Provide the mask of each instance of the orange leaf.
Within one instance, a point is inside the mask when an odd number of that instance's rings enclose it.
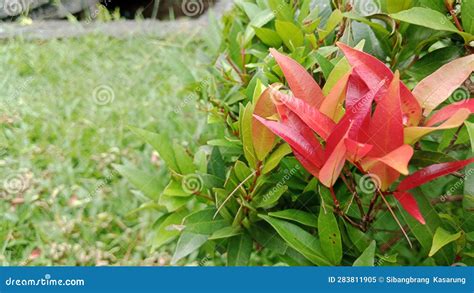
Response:
[[[347,151],[347,159],[352,162],[357,162],[361,160],[363,158],[372,150],[373,146],[373,145],[361,143],[356,141],[349,138],[345,138],[345,143]]]
[[[276,136],[266,127],[259,121],[254,117],[252,123],[252,134],[254,147],[256,155],[258,160],[263,161],[264,159],[273,148],[275,142]],[[262,93],[255,106],[254,115],[267,118],[272,116],[276,114],[277,112],[271,96],[273,91],[277,90],[271,86]]]
[[[446,64],[430,75],[425,78],[417,85],[413,91],[413,93],[423,108],[424,110],[424,115],[427,116],[438,106],[444,101],[468,78],[474,69],[474,55],[470,55],[465,57],[457,59]]]
[[[427,122],[424,125],[429,127],[439,123],[445,121],[454,115],[458,110],[463,109],[468,109],[471,114],[474,113],[474,99],[469,99],[466,101],[462,101],[455,103],[449,105],[444,107],[431,116]]]
[[[411,127],[405,128],[405,132],[404,137],[405,143],[412,144],[419,140],[422,137],[434,131],[438,130],[442,130],[454,128],[461,126],[464,122],[469,116],[471,112],[467,109],[463,108],[459,110],[447,120],[439,126],[433,127]]]
[[[346,94],[347,85],[349,76],[351,72],[349,72],[340,79],[331,90],[328,95],[323,101],[320,108],[321,112],[331,118],[334,122],[338,122],[344,114],[344,110],[343,106]]]
[[[274,49],[269,50],[281,68],[283,72],[291,90],[296,97],[303,100],[310,105],[319,108],[324,99],[324,96],[320,87],[309,73],[299,63],[292,59],[280,53]]]
[[[370,157],[363,160],[362,162],[362,166],[365,170],[369,170],[377,162],[381,162],[402,174],[407,175],[409,173],[408,169],[408,165],[411,158],[414,152],[412,147],[408,145],[402,145],[402,146],[394,150],[388,154],[382,157],[378,158],[374,158]]]

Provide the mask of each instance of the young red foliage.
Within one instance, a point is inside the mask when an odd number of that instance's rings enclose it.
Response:
[[[413,195],[408,192],[394,192],[394,196],[400,203],[405,210],[418,221],[422,224],[424,225],[426,223],[419,209],[419,208],[418,204],[413,196]]]

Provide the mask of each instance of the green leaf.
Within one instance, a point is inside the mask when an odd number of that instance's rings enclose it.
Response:
[[[146,196],[153,200],[158,200],[161,192],[161,184],[158,175],[152,175],[139,169],[127,166],[121,165],[113,165],[114,168],[133,185],[142,192]]]
[[[333,264],[340,264],[342,257],[342,245],[341,236],[338,224],[335,216],[332,211],[326,211],[323,205],[321,205],[319,214],[318,219],[318,233],[323,252],[327,257]]]
[[[181,235],[177,243],[176,249],[171,261],[171,264],[174,265],[181,259],[187,256],[193,252],[198,249],[207,241],[208,237],[207,235],[198,234],[186,232],[181,234]]]
[[[462,23],[464,31],[473,35],[474,35],[474,1],[470,0],[462,0],[461,5],[461,11]]]
[[[169,196],[165,194],[161,194],[158,202],[160,206],[164,206],[167,210],[168,212],[172,212],[178,210],[189,202],[189,197],[179,197]]]
[[[443,14],[435,10],[427,8],[417,7],[412,7],[414,8],[389,15],[394,19],[413,24],[429,28],[435,30],[454,32],[459,34],[467,41],[474,39],[474,36],[467,33],[461,32],[457,29],[453,23]]]
[[[252,131],[253,107],[252,103],[248,103],[241,111],[240,120],[240,128],[243,147],[245,157],[251,168],[256,169],[256,161],[257,161],[255,153],[253,144]]]
[[[263,219],[269,223],[288,244],[291,247],[296,250],[303,255],[314,264],[321,266],[328,266],[332,265],[330,261],[323,255],[321,247],[318,239],[307,232],[298,226],[285,221],[279,220],[263,215],[258,215]]]
[[[255,27],[254,29],[257,36],[264,44],[270,47],[277,48],[281,47],[282,41],[280,37],[276,31],[266,28],[259,28]]]
[[[262,170],[262,174],[266,174],[273,170],[273,169],[277,167],[280,162],[284,157],[292,152],[291,147],[287,144],[282,144],[267,158],[264,165]]]
[[[193,159],[181,145],[175,143],[173,146],[174,154],[175,154],[176,162],[180,171],[179,174],[185,175],[190,174],[195,172],[196,168],[194,164]]]
[[[242,229],[240,227],[236,227],[228,226],[214,232],[209,238],[209,240],[214,240],[227,238],[232,237],[238,235],[242,232]]]
[[[286,1],[276,0],[268,0],[268,4],[274,15],[275,13],[277,20],[293,21],[293,12],[291,7]]]
[[[270,225],[263,221],[258,222],[250,226],[249,232],[254,240],[258,242],[261,246],[266,248],[278,254],[284,254],[289,247],[286,243],[280,236]]]
[[[208,208],[203,210],[195,212],[187,216],[184,220],[185,232],[189,232],[193,233],[206,235],[210,235],[221,229],[230,225],[231,224],[220,216],[214,217],[216,210],[215,208]]]
[[[429,253],[429,257],[431,257],[438,252],[441,248],[450,243],[454,241],[455,241],[461,237],[462,233],[461,231],[455,234],[451,234],[447,231],[442,228],[443,227],[438,227],[434,235],[432,244],[431,249]]]
[[[449,62],[462,56],[463,48],[455,46],[447,46],[449,47],[442,48],[429,53],[424,56],[413,65],[407,72],[412,77],[419,81],[431,74],[441,67]]]
[[[246,234],[240,234],[240,235],[232,237],[229,242],[227,256],[227,266],[247,266],[249,262],[251,253],[252,252],[253,242],[251,238]]]
[[[432,245],[432,240],[436,230],[441,224],[441,220],[438,215],[438,213],[434,210],[426,196],[418,189],[414,189],[410,191],[416,199],[421,213],[424,217],[426,221],[425,225],[421,224],[411,216],[401,207],[399,202],[397,200],[397,205],[402,213],[403,218],[410,228],[410,232],[414,235],[421,245],[422,249],[421,251],[422,255],[428,256],[429,251]],[[445,265],[451,264],[453,256],[443,249],[436,256],[437,263]]]
[[[347,223],[345,223],[346,230],[350,240],[354,245],[356,247],[357,251],[362,252],[368,247],[371,242],[371,241],[370,237],[363,232],[358,229]]]
[[[278,21],[278,19],[275,23],[277,33],[281,38],[286,47],[293,51],[295,49],[303,45],[304,43],[304,36],[302,31],[294,24],[290,22],[284,21]]]
[[[275,186],[268,191],[264,194],[260,194],[256,196],[253,202],[253,206],[258,207],[256,208],[263,207],[261,208],[269,207],[275,204],[284,193],[288,190],[288,186],[286,185],[280,184]]]
[[[334,68],[334,65],[325,57],[318,53],[317,52],[315,56],[316,58],[318,63],[323,73],[324,78],[327,80],[331,72]]]
[[[326,26],[324,30],[323,29],[319,29],[319,39],[322,40],[326,39],[326,38],[330,33],[334,31],[334,30],[341,22],[343,18],[343,16],[340,10],[339,9],[335,9],[331,14],[326,24]]]
[[[292,209],[286,209],[288,210],[284,210],[276,212],[271,212],[267,215],[278,218],[294,221],[307,226],[317,228],[318,226],[318,218],[315,216],[309,213],[300,210]]]
[[[374,259],[375,257],[376,243],[374,239],[370,244],[358,258],[354,261],[353,266],[374,266]]]
[[[465,123],[467,130],[469,134],[471,146],[472,151],[474,154],[474,123],[466,121],[465,122]]]
[[[174,239],[179,236],[180,232],[175,226],[180,225],[184,216],[185,216],[187,212],[182,211],[178,212],[172,213],[166,216],[164,216],[165,218],[156,229],[156,235],[153,240],[153,248],[156,249],[167,243],[168,243]]]
[[[207,170],[208,168],[208,173],[222,179],[226,179],[226,172],[225,163],[223,159],[220,151],[218,147],[214,147],[213,149],[209,160]]]
[[[411,8],[413,5],[413,0],[395,0],[397,1],[389,0],[382,0],[382,6],[385,7],[386,7],[386,11],[389,13],[394,13]]]
[[[244,35],[244,44],[246,44],[250,42],[255,35],[256,31],[255,32],[255,28],[259,28],[263,26],[269,22],[274,18],[274,15],[272,11],[268,10],[264,10],[259,13],[248,25]]]
[[[426,167],[435,164],[443,163],[448,162],[455,161],[455,159],[448,155],[444,153],[439,152],[427,151],[416,151],[410,162],[410,164],[411,164],[418,167]]]
[[[169,138],[163,134],[159,134],[133,127],[129,127],[133,133],[140,137],[149,144],[158,152],[160,156],[169,168],[178,173],[180,172],[178,165],[176,161],[174,150]]]
[[[169,183],[165,189],[164,188],[163,194],[165,194],[167,196],[174,197],[172,196],[183,197],[187,197],[191,195],[191,193],[184,190],[183,190],[181,182],[178,182],[173,179],[171,179]]]
[[[418,0],[420,5],[420,6],[432,9],[438,11],[442,13],[447,13],[447,9],[445,5],[444,0]]]

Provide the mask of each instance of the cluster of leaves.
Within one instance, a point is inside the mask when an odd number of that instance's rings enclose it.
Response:
[[[208,122],[220,130],[220,135],[203,146],[192,156],[186,149],[168,142],[169,138],[140,129],[132,129],[156,149],[170,170],[171,178],[169,185],[155,200],[166,211],[155,224],[155,249],[178,238],[173,264],[186,257],[218,258],[224,254],[228,265],[247,265],[264,256],[271,262],[292,265],[375,265],[400,264],[450,265],[456,262],[473,263],[473,222],[468,220],[473,207],[472,172],[456,173],[473,161],[471,148],[474,132],[469,117],[474,108],[470,95],[474,57],[469,54],[474,38],[472,34],[473,10],[467,2],[460,3],[460,13],[453,1],[297,1],[259,0],[237,2],[235,9],[223,19],[221,53],[217,56],[212,76],[201,89],[202,99],[208,103]],[[154,176],[140,173],[121,172],[146,194],[155,195]],[[448,97],[457,90],[461,95],[460,102]],[[400,176],[410,174],[396,186]],[[399,241],[404,235],[408,241]]]

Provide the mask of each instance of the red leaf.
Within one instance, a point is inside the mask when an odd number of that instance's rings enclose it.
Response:
[[[346,97],[346,109],[353,107],[356,102],[359,101],[360,97],[364,96],[365,95],[369,92],[369,89],[364,81],[359,75],[357,72],[353,71],[350,76],[348,81]]]
[[[467,101],[463,101],[451,104],[442,108],[433,115],[430,118],[424,125],[429,127],[439,123],[443,122],[450,118],[459,110],[464,108],[469,110],[471,112],[469,113],[474,113],[474,99],[468,99]]]
[[[376,107],[374,114],[370,123],[369,136],[368,143],[374,145],[373,150],[367,155],[371,157],[382,157],[403,145],[404,143],[404,134],[401,108],[400,106],[399,77],[397,72],[394,76],[384,96],[380,100]]]
[[[317,108],[311,106],[304,101],[293,97],[288,95],[280,100],[293,112],[297,115],[315,132],[323,139],[326,140],[334,128],[336,124],[328,117],[320,112]]]
[[[337,44],[344,53],[347,59],[352,66],[354,71],[358,73],[361,78],[362,78],[369,88],[375,87],[380,81],[385,79],[392,80],[393,74],[387,66],[376,58],[370,55],[352,48],[342,43],[338,42]],[[421,107],[417,100],[407,87],[400,81],[401,105],[404,118],[407,125],[418,125],[422,115]]]
[[[299,63],[292,59],[280,53],[274,49],[270,49],[271,53],[279,65],[283,72],[291,90],[296,97],[303,100],[312,106],[319,108],[324,99],[324,95],[320,87],[309,73]]]
[[[405,210],[418,221],[422,224],[424,225],[426,223],[419,209],[418,204],[415,199],[410,193],[406,192],[394,192],[394,196],[400,203]]]
[[[397,191],[406,191],[410,190],[444,175],[452,173],[464,167],[469,164],[474,162],[474,158],[471,159],[460,161],[435,164],[422,169],[407,177],[398,185]]]
[[[373,147],[373,145],[368,144],[364,144],[348,138],[345,139],[345,144],[347,152],[347,159],[352,162],[357,162],[359,161],[369,153]]]
[[[258,116],[254,115],[254,117],[267,127],[274,133],[279,136],[284,140],[298,153],[313,165],[319,168],[322,167],[323,163],[322,148],[320,144],[316,139],[311,130],[294,114],[290,112],[288,114],[292,122],[279,122],[266,120]]]

